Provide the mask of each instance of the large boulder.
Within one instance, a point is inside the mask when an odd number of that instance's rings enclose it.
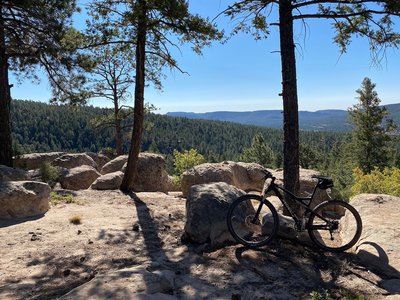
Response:
[[[95,162],[97,166],[97,170],[100,171],[104,165],[110,161],[110,157],[109,159],[106,155],[92,152],[86,152],[86,154],[92,158]]]
[[[136,181],[133,185],[134,191],[139,192],[154,192],[159,191],[164,192],[168,192],[171,185],[168,175],[165,169],[165,160],[163,156],[158,154],[150,153],[140,153],[138,163],[138,177]],[[116,158],[102,167],[101,174],[105,174],[112,173],[119,171],[125,172],[127,166],[127,162],[128,156],[124,155]]]
[[[60,183],[62,188],[66,189],[75,190],[88,189],[91,185],[101,174],[94,168],[90,166],[85,165],[70,169],[60,178]]]
[[[70,169],[85,165],[90,166],[97,169],[97,165],[95,161],[89,156],[85,153],[77,153],[75,154],[65,154],[55,159],[52,163],[52,165],[64,168]]]
[[[220,163],[207,163],[196,166],[182,174],[182,192],[184,197],[187,197],[189,190],[193,185],[217,182],[224,182],[246,191],[261,191],[263,186],[263,180],[264,173],[262,172],[265,168],[258,164],[254,163],[247,163],[227,161]]]
[[[92,189],[101,190],[110,190],[119,189],[120,185],[121,185],[124,174],[123,172],[119,171],[111,173],[110,173],[103,175],[102,175],[95,180],[95,181],[91,186]]]
[[[356,196],[351,200],[350,204],[354,206],[360,214],[363,224],[363,229],[362,234],[358,242],[354,248],[355,253],[364,266],[377,272],[385,277],[400,278],[400,229],[398,225],[400,208],[400,198],[388,195],[368,194],[362,194]]]
[[[139,157],[138,166],[138,176],[137,180],[133,183],[133,187],[135,192],[167,192],[170,185],[168,175],[165,169],[165,160],[163,156],[158,154],[150,153],[140,153]],[[126,168],[123,168],[124,173]]]
[[[100,172],[101,174],[105,174],[112,173],[117,171],[121,171],[123,167],[126,163],[128,158],[128,155],[121,155],[110,161],[103,166]]]
[[[1,165],[0,166],[0,181],[23,181],[28,179],[28,174],[25,170],[17,168],[12,168],[7,166]]]
[[[41,182],[25,181],[0,181],[0,218],[19,218],[45,214],[49,208],[49,197],[51,189],[49,185]]]
[[[49,162],[50,164],[53,160],[62,155],[66,153],[64,152],[52,152],[50,153],[39,153],[25,154],[14,158],[14,166],[17,167],[27,170],[39,169],[44,162]]]
[[[229,240],[233,240],[227,228],[227,213],[229,205],[240,196],[244,195],[245,192],[233,186],[223,182],[197,185],[192,186],[187,197],[186,208],[186,221],[184,229],[183,239],[189,241],[197,243],[209,243],[212,245],[217,245]]]

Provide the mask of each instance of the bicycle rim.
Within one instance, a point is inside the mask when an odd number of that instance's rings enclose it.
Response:
[[[311,239],[317,246],[324,250],[335,252],[339,252],[347,250],[353,246],[357,242],[361,235],[362,227],[362,222],[360,216],[353,206],[343,201],[328,201],[323,203],[322,203],[316,207],[308,222],[308,231]]]
[[[277,212],[271,203],[261,198],[263,197],[256,195],[245,195],[235,200],[230,206],[228,211],[227,220],[228,229],[236,241],[248,247],[253,248],[259,247],[265,245],[271,241],[276,234],[279,221]]]

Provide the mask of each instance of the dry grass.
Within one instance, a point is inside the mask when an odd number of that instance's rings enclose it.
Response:
[[[75,225],[77,225],[81,224],[82,218],[80,215],[73,215],[75,216],[71,216],[69,219],[69,222]]]

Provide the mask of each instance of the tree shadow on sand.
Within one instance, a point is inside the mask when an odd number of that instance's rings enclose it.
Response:
[[[115,270],[143,266],[150,272],[168,271],[173,289],[164,293],[180,298],[201,299],[274,299],[278,297],[289,299],[300,299],[309,298],[311,291],[328,290],[332,298],[343,299],[343,291],[365,295],[365,287],[368,287],[367,293],[375,290],[375,295],[399,294],[384,288],[383,282],[392,278],[378,273],[379,277],[373,274],[352,253],[335,254],[327,253],[283,239],[274,240],[271,244],[260,250],[250,250],[237,245],[224,245],[220,248],[209,248],[195,244],[182,245],[180,238],[183,232],[182,228],[172,228],[172,220],[184,220],[182,213],[175,213],[168,209],[168,203],[152,203],[145,197],[140,198],[134,193],[128,194],[137,216],[137,225],[131,223],[123,230],[102,229],[97,232],[97,240],[109,244],[124,247],[128,250],[126,255],[117,257],[110,253],[105,253],[104,257],[94,265],[90,263],[91,256],[90,250],[80,255],[72,255],[67,258],[52,256],[42,253],[40,257],[32,258],[27,264],[43,266],[43,271],[27,279],[27,284],[9,282],[0,289],[0,293],[11,292],[18,288],[18,299],[54,299],[110,270]],[[91,293],[96,296],[111,299],[124,294],[128,299],[128,289],[121,285],[105,289],[101,282],[93,282]],[[390,266],[387,256],[383,249],[375,245],[380,258]],[[363,283],[358,287],[345,285],[348,278],[351,281]],[[121,276],[130,276],[128,272],[117,273]],[[400,278],[398,271],[392,268],[395,275]],[[180,250],[180,254],[173,254],[174,250]],[[56,285],[50,284],[56,280]],[[148,257],[144,262],[143,256]]]

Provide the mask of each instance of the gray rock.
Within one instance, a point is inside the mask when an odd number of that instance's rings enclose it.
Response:
[[[134,191],[139,192],[168,192],[169,182],[167,173],[165,169],[165,161],[163,156],[161,155],[150,153],[140,153],[139,157],[138,166],[138,176],[137,180],[133,183]]]
[[[52,165],[64,168],[70,169],[81,166],[85,165],[90,166],[94,168],[97,168],[97,164],[95,162],[91,157],[84,153],[79,153],[75,154],[65,154],[55,159],[52,163]]]
[[[292,218],[284,215],[278,212],[279,220],[279,225],[278,229],[277,236],[286,239],[291,240],[295,242],[311,246],[313,245],[313,243],[309,237],[308,232],[306,231],[297,232],[296,227],[294,220]],[[272,218],[266,218],[263,222],[264,226],[268,228],[268,227],[273,224],[267,221],[272,220]]]
[[[136,180],[133,184],[133,188],[135,192],[168,192],[171,185],[169,181],[168,175],[165,169],[165,160],[163,156],[158,154],[148,153],[139,153],[138,170],[138,176]],[[116,158],[102,167],[101,174],[106,174],[115,172],[120,171],[125,172],[126,169],[128,156],[124,155]]]
[[[62,155],[66,153],[64,152],[53,152],[49,153],[39,153],[25,154],[14,158],[14,166],[17,167],[21,168],[26,170],[39,169],[44,162],[49,162],[50,164],[53,160]]]
[[[106,155],[92,152],[87,152],[85,153],[89,156],[96,162],[97,166],[97,170],[100,171],[104,165],[110,161],[110,157],[109,159]]]
[[[92,189],[101,190],[110,190],[119,189],[120,186],[122,182],[122,180],[124,173],[120,171],[116,171],[118,172],[109,173],[104,175],[102,175],[95,180],[95,181],[91,186]]]
[[[261,191],[264,183],[264,173],[262,172],[265,168],[255,163],[249,163],[226,161],[221,163],[207,163],[196,166],[184,173],[182,177],[182,189],[183,197],[187,197],[188,191],[192,185],[216,182],[225,182],[245,191]],[[320,175],[320,173],[314,170],[300,169],[300,196],[309,196],[312,192],[316,182],[312,177],[312,175]],[[330,199],[325,190],[320,190],[318,189],[314,197],[311,207],[312,208],[322,202]],[[283,170],[268,170],[277,178],[276,183],[279,184],[283,184]]]
[[[382,275],[396,278],[400,278],[400,229],[398,225],[400,206],[400,198],[386,195],[370,194],[362,194],[356,196],[351,200],[350,204],[354,206],[359,212],[363,222],[363,231],[359,241],[355,246],[355,253],[365,267],[375,271]]]
[[[245,194],[242,190],[223,182],[218,183],[204,184],[194,186],[190,189],[186,204],[186,221],[184,229],[184,234],[183,238],[198,243],[211,243],[211,245],[216,245],[224,242],[228,240],[233,240],[228,230],[226,221],[228,206],[237,198]]]
[[[41,182],[25,181],[0,181],[0,218],[19,218],[44,214],[49,208],[49,196],[51,189],[49,185]]]
[[[190,187],[197,184],[203,184],[215,182],[224,182],[246,191],[261,191],[263,186],[263,174],[262,170],[266,168],[254,163],[238,163],[230,161],[226,161],[221,163],[207,163],[196,166],[185,172],[182,176],[182,187],[183,197],[187,197]]]
[[[63,189],[77,190],[86,189],[90,187],[93,182],[100,176],[96,169],[90,166],[85,165],[79,167],[73,168],[69,170],[60,178],[60,183]]]
[[[23,181],[28,179],[28,175],[26,171],[18,168],[12,168],[7,166],[1,165],[0,166],[0,181]]]
[[[58,299],[63,300],[88,299],[94,300],[117,299],[150,299],[171,300],[176,298],[168,294],[173,290],[174,284],[168,278],[170,274],[165,275],[163,271],[159,271],[151,272],[146,269],[146,266],[139,266],[120,270],[110,273],[97,276],[92,280],[74,289]],[[169,273],[169,271],[164,271]]]
[[[127,161],[128,157],[128,155],[121,155],[110,161],[103,166],[100,172],[100,173],[104,175],[105,174],[112,173],[117,171],[121,171],[124,165]]]

